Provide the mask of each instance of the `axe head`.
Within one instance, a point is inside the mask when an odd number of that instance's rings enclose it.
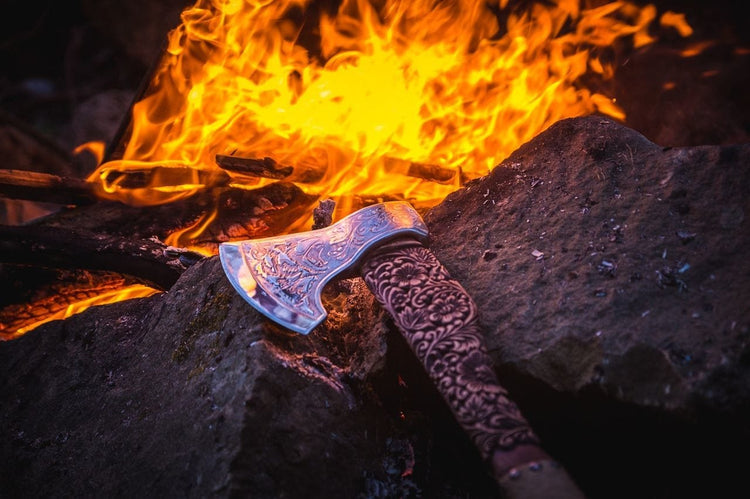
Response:
[[[372,205],[351,214],[328,227],[308,232],[261,239],[222,243],[219,248],[219,255],[224,270],[230,282],[241,296],[260,312],[284,327],[306,335],[326,318],[327,313],[321,303],[321,294],[324,287],[333,277],[357,265],[366,253],[384,242],[399,237],[410,236],[422,239],[428,236],[427,227],[415,209],[406,202],[395,201]]]

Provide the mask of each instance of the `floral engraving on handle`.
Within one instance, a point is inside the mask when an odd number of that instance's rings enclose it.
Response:
[[[495,450],[510,450],[521,444],[540,444],[538,439],[514,402],[509,399],[507,391],[500,385],[483,342],[479,328],[476,305],[460,284],[452,278],[430,250],[415,241],[395,243],[379,249],[363,266],[362,274],[366,283],[389,313],[449,405],[459,423],[470,436],[484,458],[490,460]]]

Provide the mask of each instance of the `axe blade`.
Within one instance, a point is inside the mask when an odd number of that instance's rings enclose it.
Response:
[[[262,273],[262,267],[254,270],[245,255],[250,254],[257,248],[247,242],[225,243],[220,245],[219,254],[223,269],[230,282],[238,293],[242,297],[258,311],[275,322],[289,329],[302,334],[307,334],[319,323],[324,319],[326,314],[321,303],[310,303],[305,307],[299,307],[295,310],[293,303],[296,299],[282,287],[273,282],[269,282],[269,276]]]
[[[284,235],[261,239],[222,243],[219,248],[219,255],[225,274],[238,293],[257,310],[278,324],[302,334],[308,334],[328,316],[321,302],[322,290],[329,281],[344,271],[358,264],[360,258],[367,250],[389,240],[406,235],[423,239],[427,237],[429,231],[420,216],[409,203],[397,201],[368,206],[325,228],[299,234]]]

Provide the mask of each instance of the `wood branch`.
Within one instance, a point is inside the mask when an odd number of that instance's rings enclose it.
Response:
[[[411,163],[407,171],[407,175],[424,179],[433,182],[443,184],[452,183],[456,175],[456,171],[441,167],[436,165],[421,163]]]
[[[6,198],[46,202],[69,205],[82,205],[91,204],[97,201],[93,186],[85,180],[23,170],[10,170],[0,170],[0,195]]]
[[[204,257],[197,253],[177,248],[172,248],[155,239],[132,239],[109,235],[98,234],[85,231],[37,225],[25,226],[8,226],[0,225],[0,262],[63,269],[105,270],[131,276],[162,289],[169,289],[186,269]]]
[[[281,166],[273,159],[267,156],[261,159],[222,155],[216,155],[216,162],[219,167],[225,170],[251,176],[275,179],[284,179],[304,183],[313,183],[319,180],[322,176],[321,172],[316,172],[312,175],[308,173],[303,175],[292,166]],[[456,171],[436,165],[430,164],[413,162],[396,158],[384,158],[385,170],[429,181],[444,184],[453,182],[456,176]]]
[[[432,164],[412,162],[407,160],[389,157],[385,157],[384,162],[385,170],[395,173],[400,173],[409,176],[437,183],[443,184],[452,183],[456,176],[456,171],[436,165]]]
[[[126,189],[137,189],[148,188],[154,184],[165,186],[179,186],[187,183],[194,184],[200,184],[208,188],[226,186],[231,180],[229,174],[220,170],[204,170],[185,165],[166,165],[156,163],[142,168],[125,168],[121,170],[113,168],[108,171],[108,182],[116,179],[119,186]]]
[[[326,167],[313,163],[302,163],[291,166],[280,165],[277,161],[270,157],[258,158],[239,157],[239,156],[216,155],[216,162],[219,167],[229,172],[256,178],[269,178],[278,180],[282,179],[289,182],[307,184],[312,184],[320,182],[326,173]]]
[[[281,166],[276,161],[269,157],[265,157],[261,159],[240,157],[227,155],[222,155],[216,154],[216,162],[218,166],[225,170],[231,171],[248,175],[274,179],[283,179],[290,176],[294,171],[293,166]]]

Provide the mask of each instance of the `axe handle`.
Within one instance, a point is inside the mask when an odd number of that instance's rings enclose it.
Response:
[[[362,269],[363,278],[382,306],[386,309],[450,407],[457,421],[470,437],[489,466],[496,481],[507,497],[524,498],[580,498],[584,496],[566,472],[542,449],[538,438],[498,380],[485,346],[478,322],[477,306],[462,286],[452,278],[430,250],[413,238],[403,238],[380,246],[365,257]]]

